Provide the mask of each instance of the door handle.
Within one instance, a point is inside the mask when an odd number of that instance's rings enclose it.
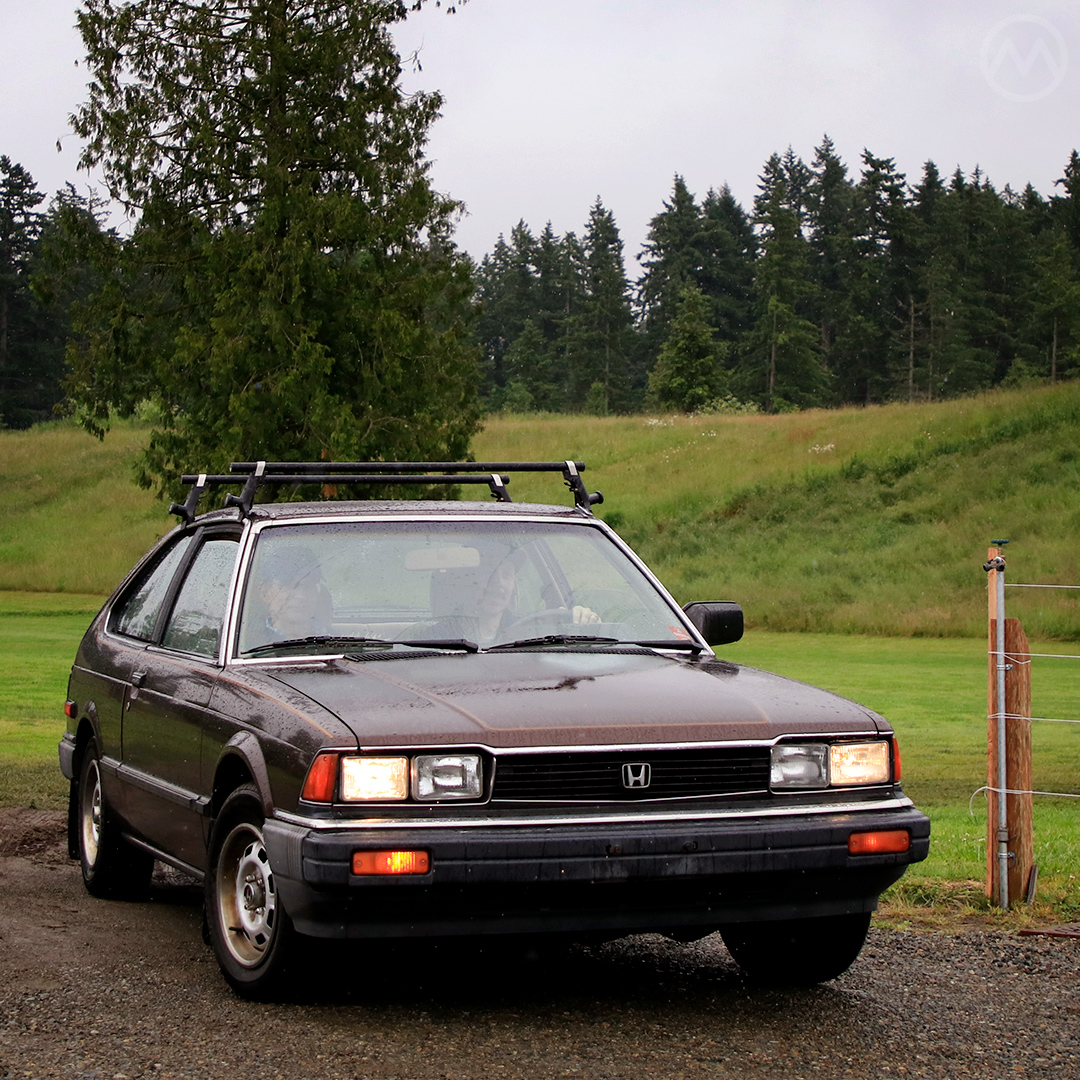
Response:
[[[141,688],[146,678],[146,672],[133,672],[131,676],[131,682],[134,687]]]

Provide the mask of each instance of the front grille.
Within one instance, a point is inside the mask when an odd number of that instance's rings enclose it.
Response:
[[[731,747],[687,750],[632,750],[509,755],[497,760],[492,798],[492,802],[567,801],[643,801],[661,799],[683,799],[742,794],[762,794],[768,791],[770,767],[769,747]],[[640,765],[649,765],[650,781],[647,787],[624,787],[623,766],[630,765],[635,776],[640,776]]]

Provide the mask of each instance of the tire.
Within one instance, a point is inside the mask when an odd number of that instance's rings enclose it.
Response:
[[[870,912],[837,916],[727,925],[720,928],[724,942],[732,956],[749,978],[758,983],[777,986],[809,986],[835,978],[844,972],[859,955],[869,929]]]
[[[118,825],[106,802],[102,786],[99,754],[95,742],[86,746],[80,771],[76,812],[76,831],[77,849],[85,887],[93,896],[116,899],[143,899],[148,891],[154,861],[153,856],[129,844],[120,833]]]
[[[274,875],[265,848],[262,829],[264,818],[261,801],[253,784],[238,786],[227,798],[212,828],[208,868],[205,880],[205,904],[207,931],[223,976],[239,995],[250,998],[265,998],[280,985],[294,931],[278,896]]]

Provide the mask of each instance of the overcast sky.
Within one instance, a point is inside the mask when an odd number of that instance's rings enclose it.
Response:
[[[1028,183],[1049,195],[1080,135],[1080,3],[934,0],[471,0],[453,17],[429,7],[396,32],[403,55],[418,50],[422,71],[407,70],[407,86],[441,90],[446,102],[429,144],[435,185],[467,204],[458,243],[478,258],[522,217],[538,233],[549,219],[557,232],[580,231],[597,195],[617,216],[631,274],[651,217],[661,210],[677,171],[698,196],[726,182],[749,209],[765,158],[789,145],[808,162],[826,132],[854,173],[863,148],[893,158],[913,182],[929,157],[946,173],[978,167],[999,187]],[[23,164],[49,195],[67,181],[88,182],[75,168],[79,148],[66,119],[85,94],[73,0],[0,0],[0,153]]]

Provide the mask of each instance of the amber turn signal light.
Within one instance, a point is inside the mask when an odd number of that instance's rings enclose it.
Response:
[[[301,795],[303,799],[314,802],[333,803],[337,776],[338,754],[323,752],[317,756],[309,769]]]
[[[894,853],[902,853],[910,850],[910,833],[906,830],[884,830],[855,833],[849,835],[848,846],[849,854],[860,855]]]
[[[352,874],[357,875],[381,875],[426,874],[430,871],[430,860],[427,852],[410,850],[392,850],[388,851],[355,851],[352,858]]]

